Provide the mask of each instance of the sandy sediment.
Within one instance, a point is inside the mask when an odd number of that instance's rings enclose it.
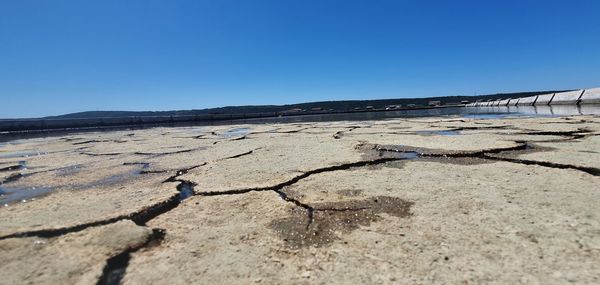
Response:
[[[0,145],[0,245],[2,261],[0,269],[2,284],[27,283],[132,284],[245,283],[336,283],[499,284],[516,283],[539,284],[596,284],[600,282],[600,117],[578,116],[572,117],[472,119],[453,117],[401,119],[374,121],[164,128],[91,133],[14,141]]]

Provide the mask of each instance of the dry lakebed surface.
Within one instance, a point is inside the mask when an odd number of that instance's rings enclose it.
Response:
[[[449,117],[330,122],[159,128],[81,133],[0,143],[0,284],[367,284],[600,284],[600,116],[574,116],[570,117],[513,117],[486,119]]]

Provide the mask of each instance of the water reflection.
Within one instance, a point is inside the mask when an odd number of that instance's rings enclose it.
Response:
[[[594,104],[586,104],[582,105],[547,105],[525,106],[506,106],[484,107],[465,107],[467,114],[480,115],[492,114],[503,115],[501,114],[507,115],[544,116],[561,116],[584,115],[600,115],[600,105]]]
[[[360,121],[399,118],[434,117],[445,116],[461,116],[470,118],[485,119],[502,118],[510,116],[554,116],[577,115],[593,115],[600,114],[600,105],[596,104],[589,104],[587,105],[563,105],[541,106],[505,106],[483,107],[457,107],[405,110],[378,112],[368,112],[325,114],[282,117],[237,120],[229,121],[229,123],[246,123],[250,124],[265,123],[290,123],[313,122],[338,121]]]
[[[230,138],[243,136],[246,135],[250,132],[250,128],[236,128],[225,131],[225,132],[218,135],[219,138],[224,139]]]
[[[398,118],[435,117],[444,116],[459,116],[471,118],[486,119],[501,118],[509,116],[554,116],[577,115],[600,115],[600,104],[584,104],[586,105],[516,106],[470,107],[457,107],[383,111],[377,111],[344,113],[301,115],[247,119],[208,121],[179,122],[117,127],[100,127],[84,129],[54,130],[10,133],[0,133],[0,142],[31,138],[70,135],[86,132],[147,129],[157,127],[192,127],[217,125],[250,124],[289,123],[318,122],[353,121],[362,121]],[[234,135],[243,135],[244,130],[236,130]]]
[[[45,195],[52,191],[52,188],[44,187],[22,187],[14,188],[6,187],[0,184],[0,204],[6,206],[13,203],[18,202],[26,202],[37,197]]]

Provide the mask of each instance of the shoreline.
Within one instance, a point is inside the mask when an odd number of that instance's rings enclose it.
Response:
[[[95,283],[113,279],[122,284],[257,283],[276,284],[319,283],[373,283],[394,284],[398,282],[448,284],[496,282],[510,284],[525,280],[532,283],[594,283],[600,273],[600,241],[596,232],[600,231],[599,192],[595,190],[600,183],[600,116],[502,117],[484,119],[446,116],[378,120],[223,125],[198,128],[171,127],[72,134],[0,145],[0,203],[0,242],[4,262],[0,266],[9,283]]]

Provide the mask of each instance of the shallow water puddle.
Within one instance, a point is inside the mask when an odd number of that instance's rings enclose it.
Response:
[[[13,182],[10,177],[4,180],[4,184],[0,184],[0,204],[4,204],[6,205],[17,202],[27,202],[28,200],[46,195],[56,190],[56,187],[37,187],[33,186],[27,187],[7,187],[7,182]],[[149,163],[134,163],[134,165],[141,165],[140,169],[135,169],[121,173],[104,177],[95,181],[79,184],[69,186],[65,185],[65,189],[72,189],[83,190],[98,187],[109,186],[125,182],[143,173],[143,171],[149,167]],[[82,164],[77,164],[53,170],[57,176],[65,176],[77,174],[86,167]],[[15,180],[23,176],[23,173],[15,175]]]
[[[77,185],[74,186],[74,188],[79,189],[85,189],[105,186],[109,186],[119,184],[127,181],[134,178],[139,175],[143,174],[143,169],[134,169],[129,171],[108,176],[102,178],[95,181]]]
[[[228,130],[218,135],[219,138],[224,139],[242,136],[247,135],[250,131],[252,129],[248,128],[235,128]]]
[[[463,117],[471,119],[503,119],[505,118],[519,115],[519,114],[515,113],[475,113],[473,114],[464,114]],[[527,116],[525,115],[520,115],[521,116]]]
[[[420,158],[420,153],[416,151],[405,151],[401,150],[391,151],[385,151],[377,149],[375,149],[376,155],[374,155],[380,158],[394,158],[404,160],[412,160]]]
[[[456,130],[440,130],[436,131],[417,131],[416,133],[420,135],[436,135],[449,136],[453,136],[460,135],[460,131]]]
[[[0,204],[6,206],[13,203],[18,202],[25,202],[47,194],[53,190],[52,188],[38,187],[30,187],[8,188],[0,185]]]
[[[56,175],[59,176],[66,176],[75,174],[80,172],[85,166],[82,164],[75,164],[77,165],[73,165],[60,168],[55,170]]]
[[[35,150],[27,150],[23,151],[19,151],[1,152],[0,150],[0,158],[4,159],[7,158],[26,158],[32,156],[38,156],[47,154],[47,152],[42,152]]]
[[[194,195],[195,193],[194,188],[194,184],[190,182],[181,182],[177,187],[178,192],[179,190],[179,201],[182,201]]]

